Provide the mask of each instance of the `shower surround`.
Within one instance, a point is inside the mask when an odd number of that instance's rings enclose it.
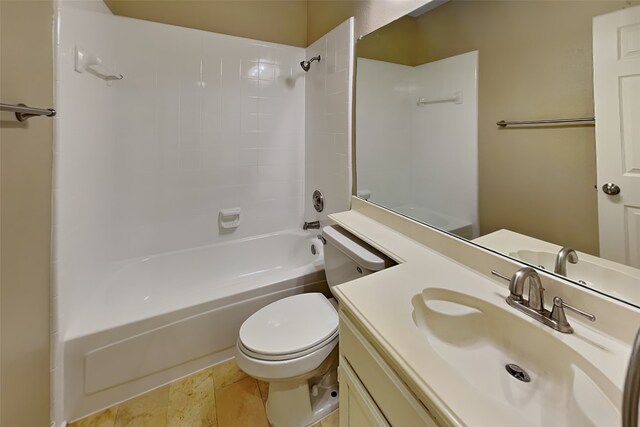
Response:
[[[57,2],[56,106],[57,110],[54,176],[54,272],[52,345],[53,419],[57,422],[75,419],[173,380],[228,357],[241,322],[255,310],[276,299],[323,286],[322,255],[312,256],[309,250],[315,234],[299,231],[303,220],[325,219],[324,214],[348,209],[351,185],[350,160],[350,117],[353,25],[350,19],[313,45],[324,59],[305,73],[298,64],[310,54],[310,50],[114,16],[101,1],[61,1]],[[322,152],[341,161],[323,173],[308,170],[309,153]],[[221,229],[217,221],[220,209],[241,208],[239,228]],[[76,48],[101,59],[99,67],[79,73],[75,69]],[[309,209],[310,189],[322,189],[329,203],[321,216]],[[201,331],[179,349],[171,346],[177,336],[194,329]],[[123,80],[105,81],[97,73],[122,74]],[[317,97],[311,112],[309,90]]]
[[[479,232],[478,209],[478,106],[478,52],[474,51],[414,67],[358,57],[356,121],[358,137],[358,191],[379,203],[398,212],[469,239],[477,237]],[[429,101],[446,99],[460,93],[460,102],[434,102],[418,105],[420,98]]]

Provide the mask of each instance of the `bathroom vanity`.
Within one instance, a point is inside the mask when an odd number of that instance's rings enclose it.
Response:
[[[426,407],[394,371],[353,322],[346,311],[340,310],[340,357],[339,361],[340,397],[340,425],[349,427],[402,425],[421,426],[437,426],[438,424]]]
[[[622,393],[633,340],[640,324],[638,217],[630,154],[624,151],[638,144],[630,108],[640,96],[639,86],[618,91],[620,82],[639,69],[638,50],[619,46],[638,46],[640,9],[607,2],[584,2],[578,6],[562,2],[432,2],[369,34],[361,34],[356,45],[357,62],[355,112],[356,184],[351,211],[330,215],[337,224],[395,260],[398,265],[339,286],[334,291],[340,304],[341,425],[597,426],[621,426]],[[590,108],[594,98],[598,131],[584,124],[595,124]],[[624,102],[610,95],[624,94]]]
[[[619,425],[624,379],[632,341],[640,321],[640,312],[633,307],[542,273],[541,280],[546,292],[544,304],[548,310],[556,296],[596,316],[596,322],[592,323],[567,311],[567,317],[574,330],[572,334],[558,332],[508,305],[504,300],[509,294],[508,281],[491,274],[492,269],[510,278],[522,265],[365,202],[354,199],[352,210],[330,216],[339,225],[397,261],[398,265],[338,286],[336,293],[340,307],[340,426],[461,426],[566,425],[599,426]]]

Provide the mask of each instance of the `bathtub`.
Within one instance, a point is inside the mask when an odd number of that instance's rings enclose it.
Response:
[[[470,240],[474,238],[473,227],[472,223],[467,220],[452,217],[448,215],[436,212],[425,207],[414,205],[403,205],[396,207],[389,208],[394,211],[435,227],[440,229]]]
[[[245,319],[262,307],[286,296],[313,291],[328,292],[323,269],[322,245],[313,233],[294,230],[281,232],[123,262],[96,287],[99,291],[88,301],[82,312],[69,327],[64,340],[64,411],[66,420],[74,420],[226,359],[232,355],[239,328]],[[317,249],[314,255],[310,249],[313,244]]]

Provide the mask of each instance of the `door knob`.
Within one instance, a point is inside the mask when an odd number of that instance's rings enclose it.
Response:
[[[607,183],[602,186],[602,188],[603,192],[608,195],[618,195],[621,191],[620,187],[617,185],[613,183]]]

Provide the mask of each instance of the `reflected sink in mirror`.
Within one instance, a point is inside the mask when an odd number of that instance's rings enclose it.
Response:
[[[576,264],[566,262],[567,278],[571,280],[585,284],[590,288],[607,295],[612,296],[631,303],[640,306],[640,271],[634,268],[587,254],[582,252],[577,252],[578,260]],[[520,260],[534,267],[542,268],[550,272],[554,271],[556,254],[562,247],[557,245],[507,230],[500,230],[476,239],[481,245]]]
[[[614,269],[592,263],[584,259],[587,255],[578,253],[579,262],[575,264],[567,263],[567,272],[566,277],[572,280],[581,282],[593,289],[596,289],[613,296],[640,304],[640,278],[629,275]],[[555,263],[556,254],[542,251],[522,250],[510,252],[509,256],[519,259],[525,262],[547,270],[553,272]]]
[[[434,352],[452,368],[452,375],[457,375],[497,405],[496,410],[517,411],[524,424],[599,426],[619,425],[620,411],[613,402],[619,399],[620,391],[601,370],[558,337],[554,332],[544,326],[539,326],[511,310],[507,305],[500,307],[476,297],[443,288],[427,288],[412,298],[414,324],[422,331]],[[530,382],[524,382],[512,376],[505,368],[507,364],[516,364],[530,376]]]

